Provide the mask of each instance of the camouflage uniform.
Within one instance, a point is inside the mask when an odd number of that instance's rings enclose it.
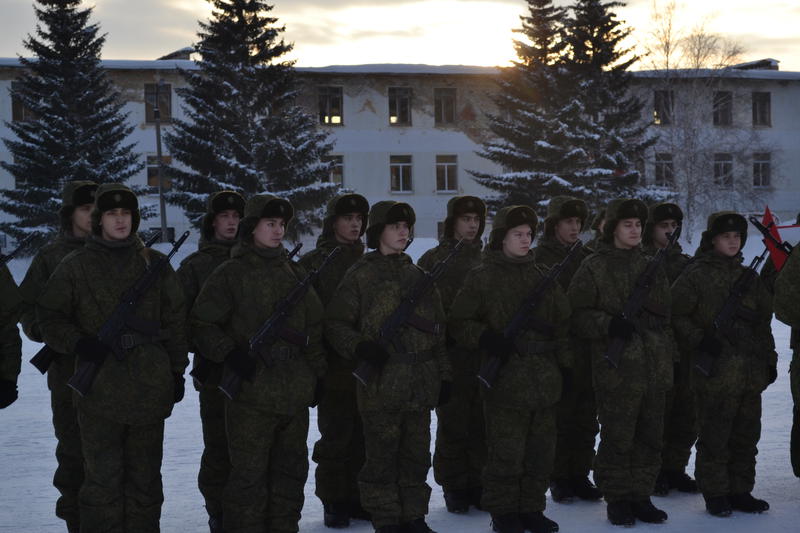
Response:
[[[572,333],[588,342],[591,351],[592,377],[601,429],[600,440],[594,466],[594,478],[609,505],[609,519],[614,502],[649,502],[661,462],[665,392],[672,386],[674,345],[668,332],[670,303],[669,283],[662,269],[656,276],[646,304],[640,316],[630,318],[636,326],[621,355],[618,368],[613,368],[604,358],[612,327],[619,318],[639,276],[647,266],[648,258],[640,248],[620,249],[613,246],[613,234],[619,219],[638,218],[644,222],[647,217],[646,206],[638,200],[614,200],[608,207],[603,241],[594,254],[585,259],[573,278],[568,291],[573,311]]]
[[[92,234],[84,247],[73,252],[56,267],[37,303],[38,322],[44,341],[60,354],[76,354],[78,359],[105,356],[90,393],[76,399],[86,477],[79,493],[81,532],[158,531],[163,495],[160,470],[162,455],[164,419],[170,415],[183,370],[187,364],[184,324],[185,314],[183,295],[175,272],[167,266],[158,282],[140,299],[136,313],[136,329],[127,330],[135,345],[119,359],[97,340],[96,333],[118,303],[122,294],[142,275],[148,263],[162,256],[158,251],[144,248],[136,233],[139,223],[138,202],[131,191],[118,183],[98,187],[92,217]],[[102,240],[99,222],[101,213],[116,207],[131,208],[133,219],[131,235],[123,241]]]
[[[199,393],[200,411],[204,447],[198,477],[198,487],[204,498],[207,511],[212,520],[221,522],[222,510],[222,493],[230,471],[224,414],[224,396],[218,387],[222,372],[222,364],[210,361],[197,352],[190,339],[190,350],[194,351],[193,368],[194,384]],[[244,209],[244,197],[232,191],[221,191],[210,195],[206,213],[201,224],[201,238],[197,251],[185,258],[176,272],[184,290],[187,312],[189,312],[206,279],[220,265],[230,257],[231,249],[237,240],[217,240],[212,224],[217,214],[230,209],[236,210],[241,217]]]
[[[531,328],[523,331],[516,337],[514,353],[510,354],[501,369],[491,389],[483,391],[488,457],[483,474],[482,507],[496,519],[506,515],[524,515],[544,511],[545,497],[553,464],[556,439],[556,405],[561,393],[561,360],[568,358],[569,303],[560,285],[554,284],[544,297],[534,318],[551,326],[553,332],[545,333]],[[528,294],[544,277],[543,271],[536,267],[533,251],[521,258],[508,258],[502,250],[502,241],[508,229],[528,223],[535,233],[537,223],[534,211],[525,205],[502,208],[495,217],[488,249],[481,265],[470,272],[452,306],[449,322],[452,334],[459,343],[469,349],[488,348],[483,340],[488,332],[502,332]]]
[[[52,420],[57,440],[56,457],[58,465],[52,482],[61,494],[56,504],[56,516],[66,521],[69,527],[77,531],[79,527],[79,513],[78,494],[84,477],[83,460],[77,414],[71,391],[67,384],[75,369],[75,355],[71,354],[58,354],[49,368],[47,374],[48,387],[51,393]],[[24,333],[34,342],[43,342],[35,311],[35,305],[48,280],[62,259],[85,244],[86,238],[72,236],[72,214],[77,206],[94,203],[94,194],[98,184],[90,181],[75,181],[65,184],[60,212],[61,231],[54,241],[41,248],[33,259],[20,287],[26,306],[20,318]]]
[[[433,334],[434,324],[444,324],[445,318],[438,291],[434,289],[416,306],[415,313],[428,326],[427,331],[411,327],[404,327],[399,335],[400,353],[394,345],[386,348],[389,355],[378,376],[366,386],[357,385],[357,404],[362,417],[366,451],[365,463],[358,477],[361,504],[370,515],[376,529],[422,520],[427,513],[431,488],[425,483],[430,463],[430,412],[438,403],[441,381],[451,381],[451,370],[446,351],[444,334]],[[326,338],[337,353],[350,360],[357,360],[368,343],[377,341],[379,328],[399,304],[412,286],[420,280],[422,272],[405,253],[385,255],[376,250],[358,260],[345,275],[326,309]],[[414,213],[409,205],[395,202],[378,202],[370,211],[367,233],[367,247],[377,248],[385,224],[406,220],[413,227]]]
[[[6,265],[0,265],[0,292],[4,296],[0,300],[0,408],[5,408],[17,399],[17,378],[20,372],[21,360],[21,341],[17,327],[17,318],[23,301],[15,282]]]
[[[289,259],[284,248],[258,248],[253,243],[252,233],[260,218],[282,218],[288,222],[294,211],[288,201],[269,195],[258,195],[248,199],[239,228],[239,241],[232,250],[231,257],[207,278],[192,308],[190,324],[194,345],[208,360],[226,363],[224,372],[240,372],[234,365],[238,357],[246,358],[253,364],[251,376],[245,375],[239,396],[225,402],[225,417],[231,469],[223,494],[223,528],[228,533],[268,531],[272,533],[296,532],[304,499],[303,490],[308,471],[306,440],[308,432],[308,407],[312,401],[316,382],[326,369],[320,343],[322,307],[313,289],[309,290],[298,305],[292,307],[287,324],[288,328],[308,337],[308,343],[303,346],[280,339],[271,349],[272,366],[265,366],[261,357],[249,354],[249,339],[272,314],[275,306],[295,287],[302,273]]]
[[[706,499],[750,493],[754,486],[757,448],[761,427],[761,394],[774,377],[777,356],[770,327],[772,304],[769,292],[760,279],[756,279],[742,301],[742,310],[733,324],[734,334],[730,339],[717,335],[722,352],[715,358],[711,377],[707,378],[697,371],[692,371],[691,380],[696,395],[699,419],[699,431],[695,471],[698,484]],[[744,218],[730,211],[711,215],[697,255],[673,286],[673,323],[683,353],[695,353],[713,327],[713,320],[727,298],[732,286],[744,270],[740,256],[729,258],[714,251],[711,238],[725,231],[740,231],[743,247],[748,225]],[[692,368],[697,360],[692,356]]]
[[[355,366],[352,361],[341,356],[327,343],[323,341],[328,367],[323,383],[323,392],[317,408],[317,418],[320,438],[314,446],[312,458],[317,464],[315,474],[316,486],[315,493],[326,507],[326,511],[340,512],[346,521],[360,509],[357,476],[364,463],[364,441],[361,418],[357,410],[355,381],[352,375]],[[341,250],[313,284],[323,306],[327,306],[345,273],[364,254],[364,245],[361,241],[351,244],[340,243],[335,238],[333,224],[338,216],[356,212],[362,214],[362,235],[366,228],[369,205],[364,197],[356,194],[348,194],[335,197],[329,201],[321,235],[318,239],[316,249],[303,256],[298,263],[308,271],[317,269],[331,252],[337,247]]]
[[[558,485],[567,487],[571,494],[581,483],[590,488],[588,477],[595,454],[594,446],[599,427],[591,380],[591,364],[589,354],[584,352],[583,344],[571,338],[571,353],[575,354],[561,369],[565,377],[565,385],[556,408],[556,421],[558,432],[551,488],[555,493]],[[555,237],[555,226],[561,220],[577,216],[583,225],[588,215],[584,202],[573,197],[561,196],[550,199],[543,236],[534,250],[536,263],[548,269],[563,261],[570,250]],[[583,246],[559,276],[561,287],[566,291],[575,273],[583,261],[592,251]],[[584,496],[590,496],[589,491],[579,491]],[[590,499],[599,499],[599,494],[594,493]]]
[[[453,387],[450,401],[436,409],[437,417],[437,433],[433,460],[434,478],[443,488],[447,500],[451,494],[459,501],[454,501],[456,507],[480,503],[481,476],[486,460],[486,447],[484,421],[477,378],[480,363],[478,351],[465,349],[449,339],[448,353],[453,371]],[[438,246],[425,252],[418,261],[419,266],[428,271],[449,254],[457,242],[454,236],[454,227],[457,217],[464,214],[473,213],[480,217],[480,225],[474,241],[466,244],[450,262],[446,271],[437,283],[445,313],[449,316],[453,300],[460,289],[468,272],[480,263],[482,246],[481,239],[485,224],[486,206],[482,200],[471,196],[453,197],[448,203],[443,235]]]

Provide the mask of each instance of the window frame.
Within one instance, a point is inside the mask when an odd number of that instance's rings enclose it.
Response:
[[[159,185],[157,172],[159,167],[156,153],[147,153],[145,159],[146,185],[153,190],[157,190]],[[172,154],[162,154],[162,163],[165,169],[172,164]],[[172,180],[166,175],[163,177],[164,181],[164,191],[168,191],[172,189]]]
[[[326,182],[329,183],[334,183],[343,186],[344,182],[344,156],[339,154],[331,154],[329,155],[323,156],[322,161],[328,163],[333,163],[329,170]],[[338,180],[335,178],[338,174]]]
[[[654,183],[656,186],[667,187],[672,187],[675,185],[674,174],[674,158],[672,153],[666,152],[660,152],[655,154],[654,167]]]
[[[713,96],[712,117],[713,126],[719,126],[724,127],[733,125],[733,91],[715,91]]]
[[[398,87],[388,87],[388,99],[389,121],[390,126],[406,127],[412,125],[412,106],[413,92],[411,87],[398,86]],[[400,120],[404,117],[400,115],[407,115],[404,120]]]
[[[159,96],[159,100],[160,124],[170,124],[173,118],[172,111],[172,83],[144,83],[144,90],[145,118],[145,124],[155,124],[154,109],[154,101],[157,87],[161,86],[158,92]]]
[[[11,100],[12,107],[11,120],[13,122],[27,122],[36,120],[36,114],[22,102],[19,98],[12,95]],[[18,81],[11,81],[11,87],[12,91],[19,91],[22,83]]]
[[[318,102],[318,114],[319,124],[323,126],[339,127],[344,125],[343,100],[343,86],[324,85],[317,87]],[[338,115],[334,112],[336,107],[335,102],[338,106]],[[338,122],[334,121],[338,116]]]
[[[457,93],[457,89],[453,87],[442,87],[438,88],[434,88],[434,121],[436,126],[444,126],[456,124]]]
[[[655,125],[664,126],[673,124],[674,120],[674,90],[654,90],[653,115],[653,124]]]
[[[390,179],[390,192],[395,193],[408,194],[414,192],[413,185],[413,156],[409,154],[399,154],[397,155],[390,155],[389,161]],[[395,189],[395,183],[399,186]]]
[[[458,154],[435,154],[435,170],[436,192],[441,193],[454,193],[458,191]],[[445,188],[440,187],[440,170],[444,174],[443,178],[445,185],[449,185],[451,181],[453,186]],[[445,158],[452,158],[452,161],[439,161]]]
[[[772,127],[771,116],[771,92],[767,91],[752,91],[752,123],[754,127]]]
[[[752,183],[754,188],[767,188],[771,187],[772,167],[772,154],[769,152],[753,152],[753,179]],[[756,183],[757,179],[761,183]]]
[[[713,176],[714,184],[722,189],[732,189],[733,187],[734,176],[733,171],[733,155],[730,153],[715,153],[713,163]]]

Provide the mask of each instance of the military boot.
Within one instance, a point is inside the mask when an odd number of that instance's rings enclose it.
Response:
[[[79,523],[70,521],[67,521],[67,529],[68,533],[80,533],[80,527]]]
[[[708,513],[714,516],[721,517],[726,517],[732,515],[732,508],[727,496],[708,496],[704,494],[705,505]]]
[[[591,501],[597,501],[602,498],[602,494],[598,488],[588,479],[588,476],[578,476],[570,479],[569,484],[573,494],[582,500]],[[551,492],[552,490],[552,484],[551,486]]]
[[[533,533],[554,533],[559,531],[559,525],[554,521],[548,518],[540,511],[537,512],[521,513],[520,517],[525,529]]]
[[[635,524],[635,517],[632,510],[630,502],[626,501],[619,501],[615,502],[609,502],[607,505],[607,518],[613,525],[626,526],[631,526]]]
[[[351,520],[352,519],[358,520],[371,521],[371,516],[363,507],[360,502],[356,501],[350,503],[349,508],[349,512]]]
[[[575,494],[568,479],[552,479],[549,485],[552,499],[558,503],[568,503],[574,500]]]
[[[375,533],[402,533],[401,526],[394,524],[392,525],[387,525],[379,527],[375,529]]]
[[[631,502],[631,510],[635,518],[644,522],[651,523],[660,523],[666,521],[668,517],[667,513],[654,506],[650,498]]]
[[[350,507],[348,504],[340,503],[326,503],[323,505],[324,509],[324,526],[331,528],[347,528],[350,524]]]
[[[683,470],[668,470],[662,472],[665,477],[669,489],[676,489],[681,492],[688,493],[694,493],[698,492],[697,482],[693,479]]]
[[[508,513],[510,514],[499,515],[491,514],[491,523],[493,531],[497,533],[524,533],[524,527],[521,521],[519,513]]]
[[[213,515],[209,517],[208,524],[210,533],[224,533],[223,524],[223,520],[221,515]]]
[[[401,524],[400,529],[400,533],[437,533],[429,527],[423,518],[419,518],[405,524]]]
[[[454,490],[450,490],[444,491],[444,495],[447,511],[451,513],[460,514],[467,513],[470,505],[470,496],[469,489],[456,489]]]
[[[479,487],[473,487],[469,489],[470,497],[470,502],[472,506],[479,510],[482,510],[481,504],[482,494],[482,487],[478,486]]]
[[[731,494],[728,498],[732,509],[748,513],[761,513],[767,511],[769,508],[769,504],[764,500],[755,498],[749,493],[743,493],[739,494]]]
[[[661,496],[665,496],[669,494],[670,485],[665,472],[662,470],[658,474],[653,491],[655,495]]]

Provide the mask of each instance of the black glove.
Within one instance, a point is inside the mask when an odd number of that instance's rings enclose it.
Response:
[[[714,357],[718,357],[722,351],[722,343],[713,332],[706,331],[697,348],[702,352]]]
[[[321,378],[317,380],[315,385],[315,389],[310,407],[317,407],[319,404],[324,394],[324,380]]]
[[[573,388],[573,373],[571,369],[564,367],[559,367],[562,378],[562,398],[565,393],[569,393]]]
[[[450,401],[452,393],[452,381],[441,381],[439,396],[438,399],[437,406],[442,406],[446,404]]]
[[[173,397],[174,403],[178,403],[184,398],[185,390],[185,381],[183,375],[177,373],[173,373],[174,387],[174,392]]]
[[[16,383],[14,381],[6,380],[0,380],[0,410],[9,406],[18,398],[18,392]]]
[[[93,363],[97,365],[101,365],[110,352],[110,348],[96,337],[83,337],[76,342],[75,351],[80,361],[83,361]]]
[[[681,379],[681,366],[680,362],[674,362],[673,365],[673,383],[674,385],[678,385],[680,383]]]
[[[632,322],[620,315],[614,315],[611,320],[608,327],[608,333],[611,338],[618,338],[627,341],[631,339],[635,331],[635,326]]]
[[[369,340],[360,342],[356,347],[355,352],[356,358],[376,366],[382,368],[389,358],[389,354],[383,346],[377,342]]]
[[[256,368],[256,362],[255,358],[250,356],[249,353],[236,347],[227,355],[225,360],[229,367],[239,376],[243,379],[250,381],[254,376]]]
[[[506,359],[514,352],[515,348],[514,344],[511,340],[506,338],[503,334],[488,328],[486,328],[479,338],[479,347],[487,352],[489,357],[498,357],[502,359]]]
[[[770,366],[768,370],[769,374],[769,384],[771,384],[775,382],[777,378],[777,367],[775,366]]]

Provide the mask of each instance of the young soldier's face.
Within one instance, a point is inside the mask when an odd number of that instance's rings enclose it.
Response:
[[[354,212],[336,216],[333,223],[333,230],[335,239],[339,242],[345,244],[352,244],[359,240],[363,223],[363,214]]]
[[[474,213],[465,213],[455,218],[454,231],[454,237],[458,240],[464,239],[468,241],[473,241],[477,236],[480,225],[480,218],[478,214]]]
[[[387,255],[400,253],[404,251],[408,242],[410,234],[410,225],[405,221],[398,222],[385,225],[380,237],[379,244],[379,250],[382,255]]]
[[[557,239],[561,244],[569,246],[573,244],[577,241],[582,228],[581,219],[578,217],[570,217],[559,220],[556,224],[554,233]]]
[[[673,219],[667,219],[656,224],[653,230],[653,240],[658,248],[663,248],[667,245],[670,234],[677,230],[678,222]]]
[[[212,227],[213,227],[216,240],[231,240],[235,238],[240,218],[239,212],[234,209],[227,209],[216,214],[212,222]]]
[[[637,218],[622,219],[618,222],[614,231],[614,247],[622,249],[631,249],[639,245],[641,241],[642,231],[641,219]]]
[[[276,248],[281,245],[285,232],[285,221],[281,218],[261,218],[253,231],[253,241],[255,246],[259,248]]]
[[[715,251],[720,254],[727,257],[733,257],[737,255],[741,248],[741,233],[734,231],[730,231],[719,234],[712,239],[712,243]]]
[[[83,204],[75,208],[72,215],[72,234],[76,237],[86,237],[91,231],[91,212],[93,208],[93,204]]]
[[[132,214],[130,209],[124,208],[115,208],[110,210],[103,212],[101,216],[100,222],[102,238],[111,241],[117,241],[126,239],[130,236],[132,227]]]
[[[524,224],[512,228],[507,231],[502,243],[503,249],[503,253],[508,257],[516,258],[523,257],[528,254],[531,245],[533,241],[533,232],[529,224]]]

